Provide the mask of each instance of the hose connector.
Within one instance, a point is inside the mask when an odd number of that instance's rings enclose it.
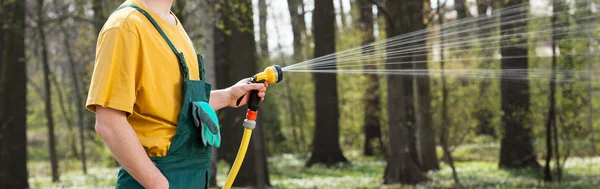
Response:
[[[250,129],[254,129],[256,126],[256,120],[258,113],[258,111],[255,111],[248,109],[246,116],[246,119],[244,120],[243,127]]]
[[[256,126],[256,121],[252,120],[245,119],[243,124],[243,128],[244,127],[248,129],[254,129]]]

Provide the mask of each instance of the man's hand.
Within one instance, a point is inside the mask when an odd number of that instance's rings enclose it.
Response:
[[[215,111],[225,107],[231,107],[236,108],[244,105],[247,103],[250,93],[250,91],[255,90],[259,90],[258,95],[261,99],[261,103],[264,99],[266,90],[268,86],[268,83],[258,83],[248,84],[251,80],[250,78],[246,78],[241,80],[234,85],[228,88],[220,90],[215,90],[211,91],[211,97],[209,103]],[[240,104],[237,104],[237,100],[244,95],[244,98],[240,102]]]
[[[254,90],[258,90],[258,96],[260,97],[260,101],[261,103],[264,99],[265,93],[268,86],[267,82],[263,83],[249,84],[247,83],[251,81],[251,78],[243,79],[238,82],[234,85],[228,88],[227,89],[229,93],[230,97],[229,98],[229,107],[233,107],[234,108],[242,106],[246,104],[250,95],[250,91]],[[240,102],[240,104],[237,104],[238,99],[243,96],[243,98]]]

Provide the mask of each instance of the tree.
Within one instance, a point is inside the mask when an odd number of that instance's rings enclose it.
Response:
[[[302,42],[303,34],[306,34],[306,25],[304,17],[304,12],[299,12],[299,8],[300,9],[304,10],[304,5],[302,0],[287,0],[288,4],[288,8],[290,15],[292,29],[293,39],[294,56],[296,60],[294,61],[298,61],[302,59],[304,54]]]
[[[414,184],[429,180],[426,175],[422,172],[411,155],[411,151],[409,137],[409,118],[413,115],[408,112],[411,99],[406,98],[407,91],[411,90],[412,85],[408,86],[407,84],[412,82],[411,77],[396,75],[387,75],[388,93],[388,122],[389,128],[388,132],[389,140],[388,146],[387,163],[384,176],[384,184],[391,184],[401,183],[406,184]],[[415,17],[423,19],[421,15],[423,1],[417,0],[411,0],[409,1],[385,1],[385,7],[378,6],[380,10],[386,15],[387,21],[386,32],[389,38],[398,35],[409,33],[411,29],[404,26],[411,26],[413,20],[417,20]],[[412,61],[392,56],[388,56],[386,62],[399,62]],[[406,68],[404,66],[396,64],[386,64],[386,69],[394,70]],[[387,52],[393,52],[399,47],[387,45]]]
[[[266,26],[267,22],[267,7],[266,0],[260,0],[258,1],[259,11],[259,37],[260,55],[261,59],[267,59],[269,58],[268,39]]]
[[[81,152],[79,156],[80,160],[82,164],[82,170],[84,174],[87,174],[87,161],[85,141],[84,116],[84,103],[85,101],[82,95],[83,94],[80,84],[79,79],[79,75],[76,64],[75,58],[73,54],[71,43],[70,39],[72,39],[69,32],[68,28],[63,24],[59,24],[58,26],[60,30],[63,35],[63,42],[67,56],[70,71],[71,83],[73,87],[74,91],[75,101],[77,116],[77,122],[79,133],[79,143]],[[54,1],[54,5],[56,6],[56,11],[63,15],[67,15],[63,11],[67,10],[66,6],[60,5],[58,1]],[[56,90],[59,92],[59,99],[62,95],[59,89]],[[60,103],[62,107],[64,103]]]
[[[292,136],[293,146],[298,153],[302,153],[307,152],[305,146],[309,146],[305,134],[305,127],[313,121],[308,119],[307,106],[304,102],[305,96],[301,93],[293,92],[290,85],[284,85],[284,96],[289,103],[287,111],[291,112],[290,119],[290,124],[293,135]],[[287,0],[288,4],[288,11],[290,15],[292,30],[294,55],[292,61],[297,62],[304,60],[309,56],[305,46],[304,40],[307,40],[308,36],[306,24],[304,16],[305,15],[304,6],[304,0]],[[279,26],[275,25],[276,32],[279,32]],[[295,82],[290,80],[287,82]],[[306,77],[309,78],[310,74]],[[279,47],[281,49],[280,44]]]
[[[432,121],[430,83],[428,75],[415,76],[416,90],[415,97],[417,102],[415,106],[417,109],[415,122],[416,132],[416,145],[417,161],[420,165],[421,169],[425,171],[434,170],[439,170],[439,162],[437,157],[436,148],[435,132],[434,131]],[[418,4],[421,11],[416,13],[412,18],[411,31],[417,31],[424,30],[425,28],[423,12],[425,12],[423,2]],[[428,70],[427,53],[417,52],[413,52],[413,61],[415,61],[414,68],[421,70]],[[427,38],[426,33],[415,36],[420,40],[416,41],[415,45],[426,47],[427,46],[425,38]]]
[[[346,16],[344,8],[343,2],[342,0],[338,0],[339,9],[340,21],[341,26],[338,29],[340,30],[337,32],[344,32],[342,31],[346,30],[347,26]]]
[[[256,153],[255,163],[258,168],[266,167],[267,161],[267,153],[265,139],[266,127],[268,127],[270,132],[276,135],[282,136],[280,129],[281,127],[278,118],[271,112],[277,112],[277,107],[272,100],[270,101],[265,101],[261,103],[262,108],[257,121],[257,128],[254,140],[254,149]],[[267,20],[267,7],[266,0],[259,0],[258,4],[259,12],[259,31],[260,63],[268,63],[269,58],[268,39],[266,26]],[[257,179],[256,188],[265,188],[265,175],[269,171],[265,169],[256,169],[256,181]]]
[[[27,102],[26,97],[26,71],[25,48],[25,11],[26,1],[8,1],[0,0],[0,26],[9,25],[12,27],[0,27],[0,188],[29,188],[26,162],[27,158],[26,117],[27,112],[26,109]]]
[[[93,21],[93,25],[95,30],[95,33],[99,33],[100,32],[107,17],[105,12],[104,9],[105,0],[93,0],[92,3],[92,9],[94,13]]]
[[[510,73],[509,69],[528,69],[528,50],[526,46],[510,45],[513,44],[524,44],[528,41],[523,34],[527,23],[521,22],[506,24],[504,23],[514,20],[525,19],[526,15],[525,10],[520,10],[500,12],[501,32],[502,36],[511,36],[501,42],[501,53],[502,57],[519,57],[521,58],[501,59],[501,66],[502,70],[500,87],[501,89],[501,108],[504,113],[501,119],[504,129],[504,133],[501,144],[499,167],[520,168],[528,167],[539,168],[535,151],[532,144],[531,127],[527,122],[528,118],[530,100],[529,97],[529,83],[512,79]],[[511,6],[520,4],[524,2],[523,0],[509,0],[505,2],[505,6]],[[527,72],[525,72],[525,79],[527,76]]]
[[[45,114],[47,122],[48,134],[48,144],[51,164],[52,176],[52,182],[59,182],[58,164],[58,160],[56,152],[56,146],[54,130],[55,126],[54,124],[52,102],[52,95],[51,91],[52,86],[50,80],[51,74],[47,49],[47,45],[44,28],[45,28],[45,23],[44,0],[38,0],[38,10],[37,26],[38,34],[40,38],[40,44],[42,51],[42,59],[44,79],[44,86],[45,93],[44,97],[45,105]]]
[[[366,107],[365,110],[365,120],[363,130],[364,128],[365,138],[363,151],[363,155],[370,156],[374,155],[374,143],[378,142],[381,152],[384,153],[385,149],[381,135],[381,105],[380,101],[381,95],[380,96],[379,76],[375,74],[367,74],[366,77],[366,91],[370,92],[365,94],[364,99]],[[363,54],[367,56],[372,55],[375,53],[373,46],[368,44],[374,43],[375,39],[373,28],[374,20],[374,16],[372,11],[373,3],[368,0],[359,0],[357,1],[360,12],[359,23],[358,25],[360,30],[363,31],[362,38],[362,45],[366,45],[363,49]],[[372,70],[377,68],[371,63],[365,62],[364,70]]]
[[[436,10],[438,18],[439,25],[440,41],[440,68],[442,71],[441,83],[442,91],[442,111],[441,115],[442,119],[440,135],[440,142],[442,145],[443,153],[443,157],[445,157],[452,170],[452,175],[455,183],[460,184],[454,163],[454,160],[448,146],[450,120],[448,116],[448,90],[446,86],[447,85],[445,73],[445,62],[444,53],[445,49],[444,42],[444,17],[445,13],[442,10],[442,6],[448,1],[444,1],[444,4],[440,4],[440,0],[437,0],[437,4],[438,6]]]
[[[459,20],[466,18],[468,15],[468,10],[466,6],[466,0],[455,0],[455,11],[457,12],[456,19]]]
[[[218,3],[217,16],[219,19],[214,32],[215,68],[217,71],[217,88],[222,88],[227,87],[246,77],[252,76],[257,70],[256,48],[254,38],[254,29],[252,11],[252,2],[249,0],[231,0]],[[222,132],[222,144],[219,150],[219,158],[224,160],[232,165],[238,150],[242,135],[243,130],[242,125],[243,117],[247,111],[242,108],[228,109],[220,111],[220,121],[222,130],[228,132]],[[270,185],[267,169],[266,158],[264,155],[257,154],[255,150],[248,150],[243,164],[235,181],[233,186],[257,186],[258,182],[263,182],[266,186]],[[257,129],[253,134],[254,141],[252,139],[250,146],[254,146],[257,141],[264,146],[263,138],[257,135],[261,133]],[[264,175],[264,180],[258,181],[256,171],[263,171]],[[258,167],[255,162],[260,161],[265,162],[262,167]]]
[[[491,4],[490,0],[476,0],[478,12],[477,25],[479,27],[478,31],[478,35],[480,43],[480,49],[489,44],[487,39],[484,43],[484,39],[490,38],[495,27],[490,27],[489,23],[492,19],[496,20],[496,17],[487,16],[487,11]],[[477,133],[486,135],[495,136],[496,134],[494,129],[491,125],[491,120],[494,116],[492,110],[487,106],[481,106],[475,114],[475,117],[478,121],[478,129]],[[478,101],[482,104],[486,104],[491,101],[489,92],[491,80],[484,77],[481,81]],[[483,60],[480,65],[480,69],[490,69],[490,65],[496,60]],[[493,56],[497,49],[491,49],[482,49],[483,57],[489,57]]]
[[[309,167],[316,163],[322,163],[328,165],[334,165],[341,162],[345,163],[348,161],[344,156],[341,150],[339,142],[339,112],[336,74],[329,74],[317,73],[313,75],[315,83],[315,132],[312,145],[312,155],[305,166]],[[320,0],[315,2],[315,8],[313,13],[314,41],[315,46],[314,53],[314,57],[319,57],[335,53],[335,10],[333,4],[333,0]],[[336,68],[329,68],[333,70]]]
[[[552,181],[553,179],[551,172],[550,164],[553,154],[553,143],[552,138],[553,134],[553,129],[556,124],[555,108],[556,102],[555,94],[556,86],[556,68],[557,60],[556,45],[558,41],[558,36],[555,35],[556,33],[555,29],[557,20],[558,4],[555,0],[553,0],[553,12],[551,21],[552,25],[552,62],[552,72],[551,79],[549,82],[550,89],[549,96],[549,100],[550,104],[548,114],[546,125],[546,132],[545,130],[546,138],[546,146],[547,148],[545,160],[546,160],[544,168],[544,181]]]

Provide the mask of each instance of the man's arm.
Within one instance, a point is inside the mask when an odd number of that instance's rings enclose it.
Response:
[[[219,90],[215,90],[211,91],[209,103],[215,111],[219,110],[225,107],[234,107],[234,108],[242,106],[246,104],[248,100],[249,92],[252,90],[257,90],[259,91],[258,95],[261,99],[261,103],[264,99],[265,93],[268,86],[268,83],[247,84],[251,79],[243,79],[234,85],[228,88]],[[244,95],[244,98],[240,102],[240,104],[237,104],[237,100]]]
[[[169,184],[167,180],[149,158],[141,144],[135,132],[126,119],[126,113],[118,110],[96,106],[96,122],[95,129],[104,141],[116,159],[130,175],[144,187],[154,189],[169,189]]]

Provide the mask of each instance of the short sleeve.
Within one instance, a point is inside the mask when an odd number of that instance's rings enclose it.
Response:
[[[86,108],[95,113],[97,105],[126,112],[131,116],[136,98],[137,85],[139,78],[139,68],[140,46],[139,37],[133,32],[123,28],[117,27],[106,30],[100,34],[98,40],[94,68],[86,104]]]

